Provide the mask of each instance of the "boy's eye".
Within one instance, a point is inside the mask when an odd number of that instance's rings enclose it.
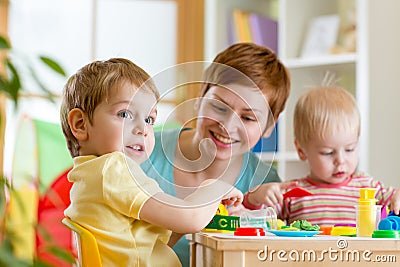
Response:
[[[145,121],[147,124],[154,125],[155,119],[154,118],[149,116],[150,117],[145,118]]]
[[[348,152],[352,152],[356,149],[354,148],[348,148],[344,151]]]
[[[333,155],[333,151],[324,151],[320,152],[321,155],[325,155],[330,156],[328,155]]]
[[[130,119],[132,118],[131,114],[127,111],[122,111],[118,113],[118,117],[119,116],[125,119]]]

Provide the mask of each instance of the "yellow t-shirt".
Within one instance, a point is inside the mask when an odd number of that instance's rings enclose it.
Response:
[[[179,260],[174,252],[167,244],[172,231],[148,223],[139,219],[140,209],[147,200],[155,194],[162,191],[154,180],[146,176],[138,164],[120,152],[115,152],[98,157],[94,156],[82,156],[74,158],[74,168],[70,171],[68,178],[73,184],[70,193],[71,204],[63,213],[92,232],[97,240],[103,266],[180,266]]]

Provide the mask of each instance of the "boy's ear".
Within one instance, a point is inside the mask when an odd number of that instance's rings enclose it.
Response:
[[[77,140],[82,141],[86,140],[88,138],[87,127],[88,119],[86,115],[82,110],[78,108],[74,108],[69,112],[68,117],[68,123],[70,127],[72,133],[75,137]]]
[[[304,161],[307,160],[307,156],[304,151],[301,147],[296,138],[294,141],[294,142],[298,156],[299,156],[300,160]]]

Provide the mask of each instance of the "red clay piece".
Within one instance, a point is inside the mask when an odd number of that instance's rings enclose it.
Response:
[[[236,231],[234,233],[235,236],[265,236],[265,232],[264,232],[263,228],[236,228]]]
[[[292,197],[299,197],[308,196],[312,195],[312,193],[302,188],[298,187],[297,187],[290,190],[283,194],[284,199],[285,198]]]

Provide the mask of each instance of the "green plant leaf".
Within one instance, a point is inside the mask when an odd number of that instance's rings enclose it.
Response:
[[[20,80],[18,72],[14,65],[8,58],[6,61],[6,66],[9,73],[9,79],[8,81],[9,91],[10,89],[9,94],[14,101],[16,105],[18,101],[18,95],[19,91],[21,88],[21,80]]]
[[[10,266],[17,267],[27,267],[32,266],[29,264],[25,261],[15,256],[14,253],[12,246],[9,239],[6,238],[1,244],[0,249],[0,267],[6,267]]]
[[[55,102],[54,98],[54,94],[48,89],[47,88],[44,84],[40,79],[37,74],[31,66],[29,66],[29,70],[32,77],[35,81],[36,83],[40,88],[46,95],[46,96],[50,101],[54,103]]]
[[[52,238],[50,233],[47,230],[42,224],[38,223],[35,228],[38,235],[40,236],[46,241],[50,243]]]
[[[4,223],[0,223],[0,267],[49,267],[50,265],[40,259],[34,258],[33,263],[17,257],[14,251],[12,244],[20,242],[18,235],[4,227]],[[19,64],[13,64],[21,60],[14,61],[7,57],[0,61],[1,66],[5,71],[0,74],[0,92],[4,93],[6,97],[14,101],[15,107],[17,109],[17,103],[20,95],[19,91],[28,91],[21,78],[28,72],[20,72]],[[6,178],[2,176],[0,171],[0,220],[5,219],[5,206],[6,202],[5,193],[7,193],[9,197],[14,198],[22,214],[27,211],[20,195],[12,187],[8,182]],[[47,95],[49,100],[53,100],[54,94],[48,90],[30,64],[29,60],[25,60],[21,57],[23,63],[21,68],[30,72],[34,81]],[[40,60],[54,72],[65,77],[65,72],[59,64],[50,58],[41,56]],[[74,262],[74,258],[66,251],[62,251],[62,248],[52,248],[49,251],[59,258],[70,263]],[[0,50],[11,50],[9,51],[0,51],[15,54],[8,39],[0,34]],[[0,117],[0,122],[5,119]],[[50,235],[47,239],[51,239]],[[20,57],[21,55],[16,54]]]
[[[56,72],[65,77],[66,75],[66,74],[63,68],[56,62],[50,58],[44,56],[40,56],[41,61]]]
[[[10,43],[7,40],[7,39],[0,35],[0,49],[10,49],[11,47]]]
[[[49,246],[45,249],[48,251],[53,255],[57,256],[60,259],[68,263],[74,263],[75,261],[75,259],[71,252],[67,251],[67,250],[57,246]]]
[[[19,75],[17,70],[13,63],[10,61],[12,60],[6,59],[6,65],[8,70],[9,70],[11,74],[11,78],[12,80],[15,76],[17,78],[14,78],[18,81],[16,81],[19,87],[21,85]]]
[[[35,267],[54,267],[56,266],[47,263],[43,261],[41,261],[37,260],[39,261],[34,261],[34,262],[32,266]]]
[[[5,95],[10,98],[14,101],[14,102],[17,107],[18,101],[18,93],[16,93],[14,89],[10,83],[9,80],[5,79],[5,78],[0,76],[0,91],[1,91],[7,94]]]
[[[13,254],[9,254],[8,252],[4,251],[1,250],[1,247],[0,250],[0,267],[11,267],[9,266],[16,267],[31,267],[31,265],[24,261],[15,257]]]

